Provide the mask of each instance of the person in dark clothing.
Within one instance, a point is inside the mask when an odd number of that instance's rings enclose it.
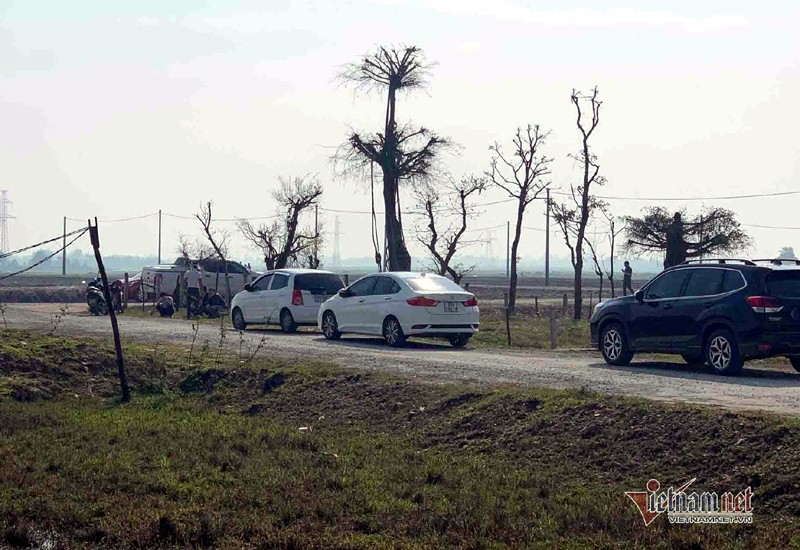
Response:
[[[627,296],[627,290],[629,290],[632,295],[634,292],[632,286],[632,269],[629,263],[629,261],[625,261],[623,271],[623,296]]]
[[[203,312],[210,318],[217,318],[228,308],[223,297],[217,293],[216,289],[211,289],[211,291],[205,293],[203,304]]]
[[[161,292],[159,300],[156,302],[154,310],[158,311],[161,317],[172,317],[175,312],[175,304],[172,297],[166,292]]]

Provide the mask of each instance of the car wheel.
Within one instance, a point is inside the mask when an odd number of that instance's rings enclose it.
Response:
[[[791,364],[796,371],[800,372],[800,356],[791,356],[786,358],[790,359],[789,360]]]
[[[457,334],[459,335],[451,335],[448,339],[452,347],[457,348],[463,348],[469,341],[472,335]]]
[[[731,331],[727,329],[715,330],[708,338],[705,347],[705,357],[708,365],[712,372],[722,375],[733,375],[737,374],[742,370],[744,362],[739,352],[738,345]]]
[[[322,321],[322,331],[325,338],[329,340],[338,340],[342,335],[338,328],[338,324],[335,316],[330,310],[324,313]]]
[[[601,345],[601,352],[605,361],[609,364],[617,366],[624,366],[629,364],[632,360],[633,354],[629,349],[626,333],[621,325],[617,323],[610,323],[603,328],[600,339]]]
[[[231,316],[234,329],[242,331],[246,329],[247,325],[244,319],[243,314],[240,308],[237,307],[233,309]]]
[[[701,354],[681,354],[681,356],[685,362],[689,365],[700,365],[704,363],[704,356]]]
[[[148,296],[148,294],[144,286],[142,285],[141,284],[137,290],[136,297],[137,301],[141,303],[146,301]]]
[[[281,330],[285,333],[291,333],[296,332],[297,326],[293,318],[292,313],[288,309],[284,309],[281,313],[280,318],[280,322]]]
[[[399,321],[393,317],[389,317],[384,320],[382,333],[387,344],[392,347],[402,347],[406,344],[406,339]]]

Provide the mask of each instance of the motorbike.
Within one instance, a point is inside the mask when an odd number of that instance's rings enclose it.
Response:
[[[88,307],[90,312],[94,315],[104,315],[108,314],[108,305],[105,299],[101,278],[98,277],[93,280],[88,282],[85,294]]]

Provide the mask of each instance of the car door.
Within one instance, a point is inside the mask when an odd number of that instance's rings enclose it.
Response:
[[[340,330],[348,332],[363,332],[367,323],[364,318],[366,311],[365,304],[368,297],[372,296],[373,289],[377,281],[377,277],[373,276],[367,276],[353,283],[348,289],[348,295],[342,298],[340,303],[336,310],[336,315]]]
[[[690,274],[690,269],[683,268],[666,272],[657,277],[643,289],[643,300],[632,303],[631,310],[631,317],[627,327],[634,347],[637,351],[670,352],[673,345],[674,334],[682,330],[678,325],[678,320],[675,308],[676,299],[680,297],[684,286]]]
[[[401,289],[398,283],[390,276],[382,275],[376,277],[376,283],[373,288],[372,295],[366,298],[362,305],[363,309],[364,331],[373,334],[382,334],[383,322],[386,317],[391,314],[396,314],[395,307],[397,296]]]
[[[291,301],[291,292],[288,285],[290,277],[288,273],[275,273],[269,290],[265,293],[266,297],[265,301],[266,315],[267,322],[271,323],[275,323],[279,322],[280,312],[284,303],[288,305]],[[288,300],[286,297],[288,292]]]
[[[712,267],[702,267],[698,266],[689,270],[690,274],[681,298],[675,301],[673,314],[676,318],[672,344],[675,351],[686,352],[698,352],[701,346],[700,339],[703,320],[724,297],[722,293],[723,281],[726,271],[735,271]]]
[[[266,317],[266,308],[265,304],[266,294],[273,276],[272,272],[264,275],[252,283],[250,291],[246,291],[237,298],[237,304],[242,311],[246,322],[264,322]]]

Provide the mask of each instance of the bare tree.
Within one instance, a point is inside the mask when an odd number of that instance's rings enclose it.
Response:
[[[598,243],[594,240],[590,239],[586,239],[586,243],[589,249],[592,262],[592,267],[595,273],[599,278],[599,289],[598,304],[602,299],[603,289],[605,274],[603,267],[603,258],[598,254],[599,250]]]
[[[378,165],[382,171],[385,226],[388,265],[390,270],[409,270],[411,263],[403,232],[399,189],[402,180],[425,180],[431,176],[437,155],[450,142],[424,127],[398,126],[396,122],[396,100],[398,92],[424,88],[431,65],[427,63],[421,49],[414,45],[397,48],[378,47],[377,51],[365,55],[359,62],[346,66],[340,75],[341,80],[370,91],[388,91],[383,132],[372,134],[361,134],[353,131],[337,153],[336,160],[348,170],[354,169],[362,173],[371,172],[373,165]]]
[[[202,206],[200,210],[195,216],[202,226],[205,236],[214,252],[216,257],[222,261],[224,267],[226,291],[226,303],[230,304],[230,301],[232,296],[229,277],[227,256],[228,242],[230,236],[228,231],[221,231],[213,227],[213,217],[212,213],[213,201],[208,201]]]
[[[614,267],[616,242],[618,236],[625,231],[624,219],[622,223],[618,223],[618,220],[609,212],[608,208],[603,208],[602,212],[607,222],[608,231],[607,236],[610,250],[609,269],[606,273],[610,286],[611,294],[611,298],[615,298],[615,265]]]
[[[577,186],[570,184],[571,192],[567,202],[559,204],[553,202],[554,218],[561,229],[566,243],[570,251],[571,262],[574,270],[574,302],[573,317],[576,321],[582,317],[582,277],[584,262],[584,246],[587,227],[592,216],[592,211],[600,205],[591,195],[593,185],[604,185],[605,178],[599,175],[599,166],[596,155],[590,151],[590,139],[599,123],[599,113],[602,102],[598,100],[598,91],[596,87],[587,96],[574,89],[571,95],[571,101],[576,108],[577,116],[576,124],[581,134],[581,148],[577,154],[570,155],[582,168],[582,184]],[[584,118],[584,106],[587,102],[591,112],[590,121]]]
[[[508,307],[514,310],[518,277],[517,273],[518,252],[525,211],[529,204],[536,199],[549,183],[543,179],[550,173],[549,165],[553,159],[542,154],[541,149],[546,142],[549,132],[541,132],[539,125],[528,125],[526,129],[517,128],[513,143],[513,150],[509,156],[497,142],[489,148],[492,153],[491,170],[487,174],[493,184],[503,190],[512,198],[517,199],[517,210],[514,236],[511,247],[511,259]]]
[[[180,235],[177,248],[176,250],[180,257],[186,260],[203,260],[209,258],[215,257],[216,254],[212,246],[200,239],[196,239],[192,242],[189,237],[185,235]]]
[[[437,273],[441,275],[450,275],[457,284],[465,275],[474,270],[475,266],[465,266],[459,263],[454,263],[454,257],[458,250],[475,242],[464,239],[469,219],[475,214],[475,207],[471,202],[471,198],[483,192],[487,185],[486,179],[470,175],[463,177],[458,181],[451,180],[441,188],[437,188],[432,185],[420,185],[415,191],[418,205],[425,213],[425,226],[417,229],[416,238],[428,251]],[[450,217],[452,222],[444,228],[442,224]],[[453,216],[456,220],[452,221]]]
[[[316,178],[308,175],[291,179],[279,177],[280,187],[271,196],[277,204],[277,219],[269,223],[255,226],[248,220],[242,219],[237,222],[237,226],[245,238],[258,248],[264,255],[265,266],[268,270],[285,268],[290,265],[304,264],[310,266],[319,265],[318,252],[321,248],[321,238],[318,228],[301,226],[301,219],[305,213],[318,203],[323,193],[323,188]]]

